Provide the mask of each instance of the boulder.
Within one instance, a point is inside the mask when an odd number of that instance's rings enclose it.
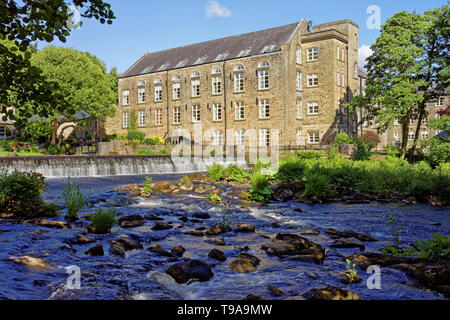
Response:
[[[121,256],[125,256],[125,251],[138,250],[143,249],[143,246],[138,242],[132,239],[127,236],[122,236],[110,242],[111,243],[110,252],[113,254]]]
[[[320,231],[316,230],[307,230],[303,232],[302,231],[301,235],[319,235],[320,233]]]
[[[217,189],[213,186],[204,185],[199,185],[194,191],[194,193],[199,194],[203,194],[212,192]]]
[[[249,259],[241,258],[237,257],[230,265],[230,268],[234,271],[240,273],[246,273],[253,272],[257,270],[257,266],[250,260]]]
[[[276,186],[272,189],[272,197],[274,200],[282,202],[292,200],[297,193],[304,191],[305,187],[303,183],[299,182],[292,182],[290,183],[283,183]]]
[[[243,223],[238,226],[236,231],[238,232],[247,233],[254,233],[255,231],[255,226],[251,224],[247,223]]]
[[[362,234],[349,231],[344,232],[333,229],[328,229],[324,232],[328,234],[334,239],[345,238],[353,238],[366,242],[374,242],[379,241],[374,238],[370,236],[367,236]]]
[[[201,219],[210,219],[211,217],[209,213],[205,212],[198,212],[193,215],[194,218]]]
[[[225,255],[222,251],[215,249],[214,249],[210,251],[208,255],[209,258],[215,259],[221,262],[223,262],[227,260],[226,256]]]
[[[310,300],[361,300],[360,296],[356,293],[352,292],[348,290],[345,290],[335,287],[330,286],[322,289],[313,289],[304,294],[305,299]]]
[[[250,301],[262,301],[266,300],[265,298],[252,294],[250,294],[246,296],[243,300]]]
[[[86,255],[93,256],[103,256],[104,254],[103,246],[99,244],[89,249],[85,252]]]
[[[62,221],[52,221],[45,219],[37,219],[35,220],[28,220],[24,222],[26,223],[30,223],[36,226],[47,227],[47,228],[66,229],[71,229],[71,227],[69,223]]]
[[[158,181],[160,182],[156,182],[151,185],[152,186],[152,190],[153,192],[162,193],[168,193],[174,190],[175,189],[177,189],[177,185],[174,184],[167,181]]]
[[[205,175],[201,173],[192,173],[188,175],[190,181],[197,182],[206,182],[208,179],[209,178]]]
[[[148,250],[155,254],[155,255],[165,257],[173,257],[172,253],[168,252],[168,251],[161,248],[155,248],[149,247]]]
[[[89,244],[95,242],[95,240],[91,239],[88,237],[82,234],[78,234],[77,237],[71,240],[70,241],[71,244],[76,245],[80,245]]]
[[[260,263],[260,259],[250,254],[246,253],[240,253],[238,257],[238,258],[247,259],[251,261],[256,266],[258,266]]]
[[[153,225],[152,230],[158,231],[161,230],[166,230],[174,228],[172,227],[174,226],[163,222],[155,222]]]
[[[279,297],[284,297],[287,295],[284,292],[277,288],[273,286],[268,286],[268,289],[272,296]]]
[[[208,281],[214,275],[209,265],[201,261],[197,260],[189,260],[184,262],[178,263],[173,265],[166,270],[166,273],[173,277],[177,283],[185,283],[192,279],[204,282]]]
[[[201,231],[197,230],[191,230],[193,231],[188,231],[183,233],[183,234],[199,237],[203,237],[204,235],[205,234]]]
[[[358,248],[362,251],[366,250],[365,249],[365,246],[363,242],[355,238],[344,238],[337,240],[330,245],[331,247],[338,248]]]
[[[296,252],[296,255],[291,256],[287,258],[288,260],[303,261],[301,262],[314,263],[320,265],[322,264],[324,259],[326,255],[325,249],[319,246],[314,248],[304,249],[298,252]]]
[[[43,271],[52,269],[53,267],[48,263],[44,260],[40,258],[36,258],[27,256],[23,256],[21,257],[11,257],[8,259],[28,267],[29,268],[38,271]]]
[[[141,216],[137,215],[129,215],[131,216],[122,217],[118,219],[118,222],[121,227],[126,228],[132,228],[141,226],[145,223],[145,219]]]
[[[180,184],[179,189],[182,191],[187,192],[191,192],[193,191],[195,187],[193,183],[189,182],[190,183]]]
[[[378,253],[365,253],[363,254],[354,254],[346,258],[350,260],[357,265],[363,268],[366,268],[372,265],[378,265],[382,267],[386,267],[395,265],[400,264],[411,264],[423,261],[421,259],[404,257],[398,257],[386,254]]]
[[[362,282],[362,278],[357,275],[353,276],[353,278],[351,278],[348,276],[348,272],[347,271],[345,272],[340,272],[341,278],[339,281],[345,284],[349,285],[354,283],[355,284]]]
[[[179,257],[183,256],[184,252],[186,251],[184,247],[180,246],[178,246],[173,248],[172,248],[171,252],[174,256],[178,256]]]
[[[114,192],[120,192],[137,193],[141,193],[142,191],[142,189],[136,184],[129,184],[131,185],[126,185],[121,187],[114,190]]]
[[[224,231],[220,225],[218,224],[216,224],[216,225],[212,227],[207,229],[205,232],[207,235],[218,235],[222,233],[224,233]]]

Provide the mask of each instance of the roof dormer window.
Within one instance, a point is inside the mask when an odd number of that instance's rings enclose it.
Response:
[[[208,56],[206,55],[203,56],[197,59],[195,63],[194,64],[194,65],[201,64],[205,62]]]
[[[214,61],[221,61],[225,59],[226,59],[229,54],[228,50],[227,52],[219,54]]]

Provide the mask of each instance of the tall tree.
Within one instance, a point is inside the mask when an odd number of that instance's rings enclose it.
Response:
[[[23,119],[35,115],[43,117],[49,116],[57,108],[68,110],[63,96],[59,95],[54,83],[45,80],[38,68],[31,65],[30,60],[32,53],[29,49],[32,42],[39,40],[50,42],[57,38],[64,43],[71,32],[71,26],[67,22],[74,17],[69,9],[70,5],[79,6],[81,17],[88,18],[93,18],[101,22],[111,24],[115,17],[109,4],[101,0],[22,0],[18,1],[8,0],[0,0],[0,112],[7,114],[7,106],[14,105],[16,113],[9,112],[8,117],[14,120],[19,113]],[[14,46],[6,45],[5,40],[14,41]],[[43,107],[51,105],[51,108]]]
[[[50,118],[52,123],[53,129],[51,140],[52,145],[57,143],[57,133],[61,125],[68,122],[74,122],[81,125],[85,125],[104,116],[113,115],[114,111],[114,104],[117,100],[116,87],[111,86],[116,80],[115,75],[108,74],[105,65],[96,57],[86,52],[80,52],[74,49],[50,46],[33,55],[31,60],[32,64],[42,70],[42,74],[45,78],[50,79],[58,86],[59,94],[64,95],[65,105],[69,107],[65,110],[56,107],[53,111],[54,115]]]

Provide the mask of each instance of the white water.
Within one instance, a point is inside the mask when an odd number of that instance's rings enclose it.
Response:
[[[162,156],[118,156],[108,157],[92,156],[90,157],[32,157],[0,158],[0,172],[5,171],[10,172],[15,170],[22,171],[31,171],[43,174],[46,178],[67,177],[93,177],[156,174],[184,173],[199,172],[206,171],[206,167],[216,162],[225,166],[236,164],[246,169],[247,165],[244,159],[240,159],[231,161],[221,158],[180,157]]]

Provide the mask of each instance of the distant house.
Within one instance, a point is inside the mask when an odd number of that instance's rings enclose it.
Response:
[[[15,135],[14,122],[14,121],[9,119],[3,120],[3,118],[4,114],[0,113],[0,140],[5,140],[14,135]],[[15,109],[11,108],[7,110],[11,110],[15,111],[13,110]]]

